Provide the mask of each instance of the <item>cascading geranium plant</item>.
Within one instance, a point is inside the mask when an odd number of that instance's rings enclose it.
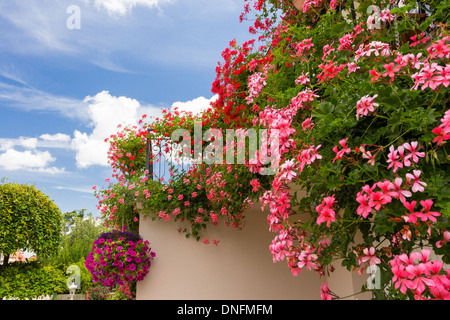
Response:
[[[209,225],[216,225],[222,220],[226,226],[241,228],[245,211],[260,194],[263,189],[258,186],[270,180],[262,178],[258,185],[249,190],[248,185],[256,176],[248,170],[245,164],[233,163],[225,166],[212,162],[195,163],[194,148],[195,143],[201,143],[201,151],[203,155],[209,144],[201,141],[211,127],[213,108],[204,113],[195,115],[189,112],[174,110],[163,110],[162,118],[148,119],[145,115],[140,122],[140,126],[120,128],[122,130],[109,138],[110,148],[108,156],[114,171],[113,180],[107,179],[108,187],[96,190],[100,210],[107,225],[113,227],[125,224],[137,228],[139,215],[165,221],[184,221],[188,225],[178,231],[184,232],[187,237],[191,236],[198,240],[203,239],[203,243],[211,243],[203,232]],[[185,137],[189,136],[190,141],[175,139],[174,131],[184,129]],[[146,167],[146,151],[147,143],[151,143],[152,153],[149,160],[149,167]],[[200,139],[193,138],[196,124],[201,126]],[[179,165],[183,158],[190,157],[190,162]],[[165,175],[158,174],[160,169],[168,174]],[[217,244],[219,240],[212,238],[212,242]],[[183,150],[192,146],[191,151]],[[232,155],[236,157],[238,149]],[[154,172],[150,173],[150,165]],[[223,145],[225,151],[228,145]],[[113,183],[114,178],[117,182]]]
[[[270,230],[277,233],[270,247],[274,262],[286,260],[294,276],[305,270],[315,271],[321,275],[330,274],[338,263],[363,275],[374,271],[375,284],[367,282],[361,291],[371,290],[375,299],[450,299],[450,271],[443,263],[450,263],[449,228],[450,204],[449,151],[448,146],[449,132],[450,37],[447,26],[450,3],[446,0],[423,3],[412,1],[357,1],[311,1],[259,0],[253,2],[258,26],[273,13],[281,12],[280,22],[264,30],[263,36],[269,43],[266,50],[252,56],[251,66],[265,57],[264,72],[257,75],[259,81],[254,80],[255,72],[248,76],[248,110],[259,110],[253,114],[253,125],[282,130],[285,134],[280,136],[280,171],[273,177],[272,186],[261,198],[262,205],[269,207],[268,221]],[[321,293],[324,299],[339,298],[324,284]],[[294,187],[302,189],[306,195],[298,200]],[[246,1],[244,16],[250,14],[250,1]]]
[[[149,246],[149,242],[144,240],[137,234],[127,231],[114,230],[100,235],[93,243],[92,250],[86,259],[85,265],[92,275],[94,283],[100,282],[106,287],[112,288],[117,285],[122,286],[143,280],[148,273],[153,259],[156,255]]]
[[[194,122],[200,122],[204,129],[263,129],[278,133],[278,171],[273,175],[262,175],[263,163],[193,165],[185,174],[174,174],[164,183],[147,177],[139,151],[146,142],[124,143],[113,153],[126,155],[128,149],[133,150],[117,170],[118,182],[98,193],[105,220],[117,223],[125,205],[136,216],[136,200],[142,201],[146,215],[165,220],[188,220],[192,228],[189,232],[198,238],[205,224],[223,219],[232,225],[240,224],[248,207],[256,197],[267,210],[268,229],[276,234],[269,248],[275,262],[285,260],[294,277],[304,270],[330,275],[338,263],[363,276],[374,271],[375,285],[366,283],[360,291],[371,291],[375,299],[450,299],[450,272],[445,265],[450,263],[450,200],[449,155],[450,122],[449,99],[450,69],[449,0],[439,0],[422,3],[406,0],[401,3],[387,0],[335,1],[245,0],[241,21],[253,13],[255,18],[249,33],[260,36],[239,46],[234,39],[223,53],[224,62],[218,64],[212,90],[217,97],[206,112],[197,116],[169,111],[161,118],[134,130],[134,134],[148,131],[157,142],[170,137],[176,129],[188,129],[191,146],[197,141],[193,134]],[[320,291],[323,299],[338,298],[325,283]],[[298,188],[306,195],[297,198]],[[139,157],[141,166],[132,165]]]

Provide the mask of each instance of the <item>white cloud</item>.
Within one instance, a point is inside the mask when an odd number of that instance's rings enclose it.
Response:
[[[98,165],[105,166],[108,164],[107,159],[108,144],[103,141],[94,135],[93,134],[89,135],[85,133],[75,130],[74,134],[74,138],[72,141],[72,145],[76,152],[76,163],[79,168],[86,168],[92,165]]]
[[[5,151],[13,148],[17,146],[22,147],[26,149],[47,148],[70,148],[71,137],[69,135],[58,133],[53,135],[49,134],[42,134],[39,138],[31,137],[7,138],[0,138],[0,151]]]
[[[44,173],[53,175],[57,174],[66,173],[65,168],[60,168],[49,166],[57,159],[47,150],[43,151],[36,148],[70,148],[70,136],[59,133],[54,135],[46,134],[41,135],[39,138],[31,137],[7,138],[0,138],[0,151],[5,151],[0,154],[0,168],[9,171],[24,170],[22,171]],[[15,147],[23,148],[26,150],[22,151],[16,150]]]
[[[68,142],[72,139],[71,138],[69,135],[60,133],[58,133],[53,135],[49,134],[43,134],[39,137],[42,139],[48,141],[55,141],[64,142]]]
[[[150,9],[155,8],[159,8],[159,4],[172,3],[174,0],[94,0],[94,6],[98,9],[104,9],[111,15],[125,15],[130,12],[131,12],[133,7],[140,6],[146,7]]]
[[[36,148],[38,143],[38,138],[20,137],[16,139],[14,139],[0,138],[0,150],[6,151],[7,150],[11,149],[15,146],[18,146],[23,147],[27,149],[34,149]]]
[[[26,2],[20,1],[0,2],[0,17],[6,20],[17,29],[6,28],[4,41],[8,44],[9,49],[13,49],[22,52],[33,50],[33,53],[42,52],[43,49],[68,53],[74,53],[79,50],[67,40],[66,33],[67,29],[65,25],[65,20],[68,16],[66,13],[67,4],[60,1],[53,1],[52,5],[42,3],[42,1],[31,0]],[[61,28],[54,28],[60,24]]]
[[[20,145],[26,148],[30,149],[34,149],[36,148],[38,143],[38,139],[36,138],[28,138],[22,137],[20,138],[19,139]]]
[[[140,104],[137,100],[129,98],[123,96],[119,97],[112,96],[108,91],[103,91],[93,96],[86,97],[85,102],[89,103],[88,112],[93,129],[91,133],[86,133],[75,130],[72,142],[72,146],[76,151],[76,162],[78,167],[82,168],[86,168],[92,165],[97,165],[108,166],[107,153],[109,146],[105,140],[118,131],[117,126],[120,124],[124,126],[129,125],[137,125],[139,119],[143,113],[157,115],[157,109],[151,106],[145,107]]]
[[[93,96],[86,97],[85,102],[88,103],[89,116],[91,120],[92,131],[88,133],[75,130],[72,142],[72,147],[76,152],[76,163],[79,168],[86,168],[93,165],[108,166],[107,152],[110,146],[105,140],[118,131],[117,126],[137,125],[139,120],[143,114],[156,117],[161,114],[160,108],[152,106],[143,106],[137,100],[123,96],[119,97],[113,96],[107,91],[103,91]],[[171,107],[180,110],[190,111],[196,114],[206,109],[210,106],[210,102],[215,100],[218,96],[213,96],[210,100],[202,96],[186,102],[180,101],[173,103]]]
[[[36,148],[37,143],[37,139],[34,138],[20,137],[16,139],[6,138],[0,138],[0,149],[1,151],[5,151],[14,148],[14,146],[18,146],[30,149],[32,149]]]
[[[0,155],[0,166],[4,167],[7,170],[16,170],[24,168],[41,168],[47,166],[48,163],[55,160],[48,151],[40,152],[42,151],[33,151],[27,150],[23,152],[17,151],[14,149],[9,149],[4,153]]]
[[[57,133],[52,135],[50,134],[42,134],[39,138],[37,143],[37,147],[47,148],[51,148],[70,149],[71,147],[71,138],[69,135],[61,133]]]
[[[13,64],[4,64],[0,65],[0,76],[1,76],[13,81],[22,85],[28,86],[26,82],[24,81],[23,76],[17,69]]]
[[[28,111],[34,110],[39,111],[44,111],[57,112],[64,116],[71,118],[75,118],[83,120],[87,120],[86,115],[86,104],[78,99],[55,95],[51,94],[29,86],[18,86],[1,82],[0,83],[0,101],[4,101],[14,107]]]
[[[39,172],[53,174],[61,173],[65,172],[64,168],[49,167],[49,164],[56,160],[48,151],[30,150],[22,151],[18,151],[14,149],[9,149],[0,155],[0,167],[8,171],[21,170]]]
[[[93,193],[92,187],[75,187],[59,186],[54,187],[59,190],[67,190],[74,191],[82,193],[94,194]]]
[[[218,96],[216,95],[210,99],[206,99],[206,98],[202,96],[189,101],[185,102],[178,101],[173,103],[171,108],[174,109],[176,108],[181,111],[192,112],[193,114],[197,114],[202,112],[209,108],[210,107],[210,103],[216,100]]]
[[[2,51],[24,55],[57,57],[62,55],[87,62],[105,69],[120,72],[140,73],[147,67],[155,64],[188,67],[210,67],[215,65],[220,56],[220,52],[226,47],[229,40],[236,38],[248,39],[248,30],[237,21],[242,8],[241,0],[222,0],[218,1],[204,0],[63,0],[54,1],[28,0],[26,1],[0,1],[0,23],[5,22],[7,27],[2,29]],[[66,11],[70,5],[78,5],[80,9],[81,30],[69,30],[66,25],[66,21],[70,16]],[[234,19],[235,24],[229,24],[230,19]],[[129,63],[134,60],[139,63]]]
[[[66,173],[65,168],[50,167],[46,167],[44,168],[36,168],[38,169],[31,168],[29,171],[48,174],[53,175],[61,174]]]
[[[94,165],[109,166],[107,155],[110,146],[106,140],[113,134],[117,133],[119,124],[123,126],[136,125],[144,113],[149,117],[157,117],[161,115],[160,108],[150,105],[142,105],[138,100],[122,96],[117,97],[112,95],[107,91],[102,91],[93,96],[88,96],[82,101],[72,100],[73,105],[84,106],[84,117],[92,129],[91,133],[74,130],[73,137],[63,133],[50,134],[45,132],[38,137],[0,138],[0,151],[6,151],[0,157],[0,166],[7,170],[16,170],[23,169],[29,171],[44,172],[53,174],[66,172],[55,167],[49,167],[50,163],[56,160],[48,151],[42,151],[37,148],[62,148],[74,150],[77,168],[87,168]],[[201,112],[210,106],[210,102],[215,100],[218,96],[214,96],[210,99],[199,97],[186,102],[178,101],[173,103],[171,107],[191,112],[195,114]],[[60,110],[54,105],[55,109],[73,117],[72,112]],[[25,148],[25,151],[17,151],[15,147]],[[42,102],[46,95],[42,92]],[[49,98],[50,102],[55,98]],[[60,97],[61,101],[66,98]]]

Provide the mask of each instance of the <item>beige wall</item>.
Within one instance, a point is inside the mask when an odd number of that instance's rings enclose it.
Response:
[[[355,295],[354,294],[361,291],[362,286],[368,279],[370,275],[368,274],[359,275],[356,271],[350,272],[339,264],[335,263],[336,270],[330,275],[327,279],[329,285],[329,289],[339,296],[341,299],[352,300],[356,299],[361,300],[367,300],[371,299],[371,293],[369,292],[362,293]]]
[[[269,250],[269,246],[276,234],[269,232],[265,214],[257,207],[246,213],[246,226],[241,231],[220,225],[208,228],[208,237],[220,240],[219,245],[210,244],[206,245],[193,239],[186,239],[183,234],[177,232],[177,226],[172,222],[141,220],[140,233],[144,239],[151,242],[151,248],[157,253],[147,277],[137,285],[137,299],[162,299],[166,300],[175,299],[320,299],[320,287],[321,279],[314,273],[303,273],[294,278],[284,260],[273,264],[272,256]]]
[[[267,214],[261,211],[259,206],[255,205],[246,215],[246,226],[241,231],[220,225],[209,227],[207,237],[220,240],[219,246],[210,243],[206,245],[193,239],[186,239],[183,234],[177,232],[179,223],[168,221],[151,221],[151,219],[141,219],[140,232],[144,239],[150,241],[152,250],[157,252],[149,273],[144,280],[137,284],[137,300],[178,300],[189,299],[230,300],[259,299],[263,300],[292,299],[320,299],[320,285],[328,280],[313,272],[304,271],[296,277],[292,275],[285,261],[273,262],[269,247],[276,234],[268,231]],[[353,275],[343,270],[331,278],[330,288],[338,294],[353,290]],[[331,286],[334,281],[339,287]]]

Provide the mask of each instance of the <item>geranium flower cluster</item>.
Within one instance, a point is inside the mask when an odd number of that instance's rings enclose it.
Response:
[[[328,227],[330,226],[330,223],[335,221],[336,219],[335,215],[336,215],[334,208],[334,203],[335,205],[336,201],[333,194],[332,196],[326,197],[321,204],[316,207],[316,211],[319,213],[319,217],[317,219],[317,224],[319,225],[325,222]]]
[[[259,72],[256,72],[249,76],[248,86],[249,88],[249,94],[246,99],[247,100],[247,104],[249,104],[253,103],[254,98],[258,97],[259,94],[263,88],[266,84],[263,74]]]
[[[304,269],[313,270],[322,275],[333,269],[331,262],[335,255],[344,259],[343,266],[358,268],[361,275],[367,266],[382,265],[384,269],[394,255],[427,241],[434,243],[434,250],[448,260],[448,252],[442,249],[449,244],[447,238],[441,239],[449,225],[443,217],[448,214],[445,176],[448,169],[448,146],[445,142],[450,138],[448,101],[449,71],[449,38],[447,24],[437,23],[427,29],[411,27],[419,17],[408,13],[413,4],[408,2],[404,8],[393,11],[388,1],[382,1],[379,20],[358,11],[362,18],[347,16],[347,25],[339,19],[341,12],[335,12],[336,2],[304,1],[302,8],[294,9],[290,1],[266,0],[267,6],[258,5],[262,17],[269,16],[268,12],[282,11],[279,21],[266,36],[271,48],[261,53],[272,66],[264,77],[264,90],[252,97],[254,111],[253,124],[270,129],[279,129],[284,133],[280,145],[280,170],[272,179],[271,187],[259,198],[263,208],[268,207],[269,230],[277,234],[269,247],[274,263],[285,259],[294,276]],[[349,245],[354,239],[350,237],[359,227],[366,238],[352,250]],[[338,298],[325,284],[321,293],[324,298]],[[301,201],[295,197],[297,186],[307,194]],[[370,242],[371,237],[380,241],[377,246]],[[374,289],[374,295],[385,295]],[[301,219],[306,213],[311,219]],[[252,56],[252,62],[259,58]]]
[[[136,174],[136,170],[138,170],[145,164],[146,138],[148,134],[147,129],[136,126],[128,126],[124,127],[120,124],[118,124],[118,132],[110,136],[107,140],[111,144],[107,154],[108,158],[108,162],[114,170],[118,170],[125,176],[130,176]],[[140,122],[147,117],[144,115]]]
[[[134,281],[141,281],[148,274],[151,262],[156,255],[149,246],[149,242],[144,240],[137,234],[125,231],[120,231],[116,230],[111,232],[101,234],[98,239],[94,241],[92,249],[85,262],[86,268],[91,272],[94,283],[99,282],[105,286],[111,288],[117,285],[121,286]]]
[[[432,132],[437,135],[434,139],[433,142],[438,143],[436,144],[440,145],[445,141],[449,139],[450,139],[450,109],[445,112],[445,113],[442,119],[440,120],[441,124],[433,129]]]
[[[189,131],[193,131],[194,124],[200,122],[205,128],[210,128],[210,116],[203,114],[197,115],[187,112],[175,110],[163,110],[163,117],[155,119],[150,123],[146,123],[143,118],[139,126],[132,127],[111,136],[109,158],[114,170],[113,178],[117,179],[116,183],[109,179],[104,180],[109,183],[106,188],[96,190],[100,210],[108,227],[118,228],[123,224],[132,225],[135,229],[139,222],[139,215],[150,216],[165,221],[185,221],[191,224],[191,228],[179,229],[188,236],[193,236],[199,241],[201,237],[201,232],[208,224],[217,225],[219,220],[223,220],[225,225],[240,228],[244,210],[252,206],[252,197],[256,199],[261,190],[246,189],[247,184],[241,181],[242,166],[238,164],[229,164],[225,166],[217,164],[211,165],[171,162],[171,154],[188,154],[191,146],[191,154],[194,158],[196,138],[186,143],[191,136]],[[182,151],[177,142],[169,139],[176,128],[184,128]],[[145,169],[146,143],[151,143],[153,153],[148,161],[153,170]],[[217,239],[204,239],[204,243],[219,243]],[[202,142],[201,150],[206,158],[206,143]],[[230,147],[227,143],[223,148],[224,155]],[[122,158],[129,153],[131,157],[125,156],[127,161]],[[249,176],[248,183],[252,180]],[[234,155],[238,154],[239,148]]]
[[[421,200],[420,202],[423,208],[420,212],[416,212],[414,208],[417,201],[411,201],[411,203],[406,200],[406,197],[411,197],[412,193],[407,189],[411,189],[414,192],[424,191],[424,187],[426,183],[420,180],[420,170],[414,170],[414,175],[408,173],[406,176],[406,184],[402,186],[403,180],[399,177],[395,178],[394,182],[387,181],[379,182],[372,186],[366,185],[362,188],[362,191],[358,192],[356,200],[359,204],[357,211],[357,214],[365,218],[370,214],[383,208],[394,199],[400,200],[409,212],[403,216],[404,222],[415,223],[418,221],[418,217],[422,222],[429,221],[436,221],[436,217],[442,215],[438,212],[430,211],[433,203],[432,199]]]
[[[412,25],[409,12],[418,4],[407,0],[404,7],[391,10],[391,1],[381,0],[380,22],[361,11],[354,17],[342,19],[341,14],[348,5],[334,1],[304,1],[304,8],[296,9],[290,0],[246,0],[241,21],[254,9],[256,16],[250,34],[262,33],[258,40],[261,45],[255,52],[256,38],[239,45],[234,39],[222,53],[224,62],[218,64],[212,90],[217,97],[206,112],[197,117],[169,111],[150,125],[135,130],[140,136],[130,134],[118,138],[112,153],[119,183],[105,190],[100,200],[105,207],[105,215],[118,224],[125,207],[136,216],[136,202],[144,203],[140,213],[150,213],[163,220],[179,219],[191,222],[193,236],[199,237],[199,230],[222,219],[232,226],[239,226],[246,208],[251,207],[253,197],[258,197],[263,209],[267,207],[268,229],[276,234],[269,248],[275,262],[285,260],[293,275],[298,275],[304,268],[328,276],[334,269],[333,262],[339,259],[347,269],[358,268],[361,275],[368,266],[376,265],[387,271],[392,258],[411,253],[413,248],[429,242],[436,254],[448,260],[448,207],[448,141],[450,134],[448,103],[449,81],[449,32],[445,22],[426,20],[420,29]],[[180,128],[192,129],[198,119],[206,129],[267,129],[278,134],[278,158],[271,159],[278,167],[273,176],[262,176],[264,154],[258,151],[256,155],[257,162],[238,165],[195,165],[182,175],[171,170],[169,180],[148,178],[139,154],[148,133],[159,142],[170,137],[174,130]],[[375,297],[388,295],[389,277],[383,277],[382,290],[372,290]],[[447,7],[442,3],[437,7],[432,4],[435,20],[441,19]],[[338,298],[325,284],[321,293],[324,298]],[[421,298],[433,295],[428,289],[415,296]],[[306,193],[302,200],[295,197],[297,189]],[[358,231],[364,235],[362,241],[354,238]],[[364,0],[361,7],[372,5]],[[373,29],[379,23],[381,29]]]
[[[396,148],[392,144],[389,148],[389,151],[387,163],[389,163],[388,168],[395,172],[400,168],[406,167],[410,167],[413,163],[418,163],[419,159],[425,157],[425,153],[420,151],[421,147],[419,146],[417,141],[413,141],[412,143],[406,142],[402,145]],[[409,154],[405,154],[406,151]]]
[[[421,252],[413,252],[409,254],[403,254],[396,256],[389,262],[393,273],[393,279],[394,287],[404,294],[411,292],[417,300],[427,299],[426,291],[431,297],[430,299],[450,300],[450,269],[444,269],[444,265],[442,261],[434,260],[430,260],[431,251],[428,249],[422,249]]]
[[[378,95],[376,93],[372,98],[368,95],[363,96],[357,103],[356,108],[357,109],[356,113],[356,117],[358,120],[361,115],[366,116],[367,116],[369,112],[373,112],[376,110],[373,108],[378,106],[378,103],[375,103],[374,100]]]

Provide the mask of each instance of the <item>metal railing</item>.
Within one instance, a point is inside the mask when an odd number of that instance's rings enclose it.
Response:
[[[188,171],[192,164],[186,162],[176,163],[172,154],[168,154],[165,150],[170,141],[169,139],[154,141],[150,138],[150,132],[147,140],[146,149],[146,168],[148,180],[160,180],[161,182],[166,181],[170,179],[170,171],[173,169],[180,173],[184,173]]]

